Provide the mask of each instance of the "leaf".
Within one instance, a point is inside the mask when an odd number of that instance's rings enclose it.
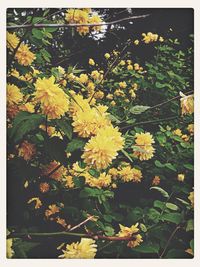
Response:
[[[67,153],[71,153],[77,150],[82,150],[85,145],[86,141],[83,140],[79,138],[76,138],[74,139],[70,142],[68,144],[66,150]]]
[[[161,219],[164,221],[173,222],[171,223],[179,224],[182,220],[182,215],[179,213],[167,213],[161,216],[163,217]]]
[[[156,255],[159,251],[159,245],[157,244],[142,244],[144,243],[140,244],[141,245],[134,248],[132,249],[135,251],[142,253],[156,253]]]
[[[81,176],[75,177],[77,176],[73,177],[73,180],[75,187],[79,187],[77,188],[82,187],[85,185],[85,177]]]
[[[134,161],[132,159],[127,152],[123,149],[121,151],[124,155],[125,156],[132,162]]]
[[[68,138],[70,141],[72,138],[72,136],[73,130],[68,120],[64,118],[60,118],[62,119],[56,120],[56,123],[58,126],[64,133]]]
[[[130,110],[131,113],[136,115],[140,114],[144,112],[150,108],[149,106],[135,105],[137,106],[132,107]]]
[[[113,236],[115,232],[113,228],[110,226],[106,226],[104,229],[105,235],[109,236]]]
[[[175,259],[182,258],[186,258],[187,255],[186,254],[184,250],[178,249],[170,249],[167,253],[165,257],[163,258],[170,259]]]
[[[170,163],[166,163],[165,166],[169,169],[176,172],[178,170],[174,167],[175,166]]]
[[[140,224],[140,228],[143,232],[147,232],[147,229],[145,225],[141,223]]]
[[[47,155],[51,157],[50,158],[64,164],[66,163],[66,159],[65,146],[64,141],[57,137],[53,137],[45,140],[44,144],[44,148]]]
[[[190,204],[186,201],[182,199],[178,198],[175,198],[178,200],[183,204],[187,206],[190,206]]]
[[[160,212],[159,212],[155,209],[154,208],[150,208],[148,211],[147,217],[148,215],[149,220],[151,220],[156,223],[159,221],[160,216]]]
[[[166,204],[164,203],[166,202],[162,202],[158,200],[155,200],[154,203],[153,207],[154,206],[156,208],[161,208],[159,209],[163,210]]]
[[[96,178],[98,178],[100,174],[100,172],[95,169],[91,169],[88,171],[90,175]]]
[[[194,254],[194,240],[193,238],[190,242],[190,247],[192,250]]]
[[[167,208],[175,211],[178,210],[178,206],[172,203],[168,202],[167,201],[166,206]]]
[[[31,114],[27,112],[19,112],[15,118],[13,124],[13,126],[10,133],[10,138],[12,138],[13,139],[15,143],[19,142],[24,136],[37,128],[41,124],[45,121],[45,116],[44,116],[40,114]]]
[[[151,190],[153,189],[158,191],[164,196],[162,197],[169,198],[169,194],[163,189],[159,187],[151,187],[150,190]]]
[[[159,160],[155,160],[154,164],[159,168],[163,168],[165,165],[160,162]]]
[[[193,165],[188,163],[189,164],[184,164],[183,166],[188,169],[193,171],[194,170],[194,166]]]
[[[187,221],[186,232],[191,231],[195,230],[194,229],[194,221],[195,220],[191,219]]]
[[[42,31],[35,28],[33,28],[32,31],[33,36],[38,39],[42,39],[43,38],[43,34]]]

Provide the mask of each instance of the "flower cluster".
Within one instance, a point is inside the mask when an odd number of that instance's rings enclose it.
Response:
[[[135,144],[133,148],[133,155],[138,158],[142,161],[144,160],[148,160],[152,158],[155,151],[154,147],[151,145],[155,142],[152,135],[148,132],[144,133],[138,133],[135,135],[136,139],[135,140]]]
[[[77,32],[81,35],[85,35],[89,33],[91,28],[91,31],[95,31],[97,32],[101,30],[101,26],[94,26],[90,28],[87,24],[97,24],[102,23],[102,19],[96,14],[93,14],[91,9],[89,8],[85,8],[81,9],[68,9],[66,13],[65,18],[68,23],[83,24],[83,26],[76,27]]]
[[[120,224],[119,227],[120,225],[120,230],[118,234],[119,237],[134,237],[133,240],[129,241],[127,245],[129,247],[133,248],[139,245],[140,245],[141,242],[143,242],[142,236],[139,234],[137,233],[139,232],[138,223],[137,224],[130,226],[132,227],[127,227]]]

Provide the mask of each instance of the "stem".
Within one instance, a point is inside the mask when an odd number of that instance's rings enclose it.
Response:
[[[95,217],[93,215],[89,217],[88,218],[77,225],[73,227],[69,230],[70,232],[76,229],[85,224],[93,218]]]
[[[108,236],[91,234],[79,233],[66,232],[62,231],[63,232],[49,232],[41,233],[10,233],[7,238],[21,238],[30,237],[28,238],[35,237],[46,237],[65,236],[71,236],[84,237],[93,239],[98,240],[98,239],[102,240],[115,241],[128,241],[135,240],[135,236],[127,236],[123,237],[113,236]]]
[[[176,225],[176,227],[170,236],[162,252],[160,256],[160,258],[164,258],[163,257],[169,245],[177,231],[181,228],[179,224],[177,227]]]
[[[53,28],[57,27],[56,28],[62,27],[65,28],[76,27],[85,26],[89,27],[100,26],[111,25],[119,23],[126,21],[130,21],[135,19],[144,18],[150,15],[151,14],[145,14],[147,15],[143,15],[128,17],[109,22],[100,23],[86,24],[88,23],[78,24],[75,23],[67,24],[31,24],[17,25],[7,26],[7,29],[27,28],[44,28],[46,27]]]

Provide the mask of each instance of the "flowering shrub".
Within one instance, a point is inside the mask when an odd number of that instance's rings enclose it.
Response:
[[[33,27],[31,31],[17,30],[7,32],[8,66],[7,83],[8,167],[8,224],[7,257],[19,258],[32,257],[47,257],[48,253],[44,248],[48,241],[48,248],[53,258],[109,258],[113,257],[128,258],[185,258],[193,256],[193,212],[194,204],[193,181],[193,138],[194,132],[193,117],[194,107],[192,75],[192,47],[184,51],[179,49],[179,42],[152,32],[142,33],[113,50],[102,54],[100,63],[88,53],[87,70],[78,61],[76,65],[55,66],[51,49],[51,40],[57,40],[57,35],[62,34],[62,28],[41,28]],[[102,25],[104,18],[91,9],[68,9],[54,23],[84,24],[73,28],[67,33],[83,38],[97,34],[104,30]],[[136,58],[138,46],[145,49],[149,45],[155,52],[155,59],[143,62]],[[48,24],[47,16],[49,9],[41,10],[43,23]],[[29,17],[28,21],[36,24],[40,22],[41,17]],[[134,47],[136,54],[128,52],[124,53],[128,47]],[[53,48],[62,53],[62,45],[58,44]]]

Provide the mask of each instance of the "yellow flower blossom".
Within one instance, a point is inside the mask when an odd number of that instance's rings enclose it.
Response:
[[[54,119],[59,118],[67,112],[69,108],[69,102],[68,97],[64,92],[59,86],[58,84],[55,84],[55,78],[56,77],[52,76],[49,78],[38,78],[35,84],[36,91],[35,96],[36,100],[41,103],[41,106],[43,113],[47,115],[49,119]]]
[[[144,160],[148,160],[153,157],[153,155],[155,150],[152,145],[152,143],[156,143],[155,142],[152,136],[149,132],[145,132],[147,133],[138,133],[134,136],[136,137],[135,143],[136,143],[134,147],[138,148],[138,150],[136,150],[133,152],[134,156],[138,157],[141,161]]]
[[[93,15],[93,16],[89,18],[89,23],[92,24],[98,24],[102,23],[102,19],[97,15]],[[98,26],[94,26],[93,25],[92,30],[97,32],[101,30],[102,27],[97,25]]]
[[[182,131],[179,129],[177,129],[173,131],[173,135],[174,134],[178,136],[182,136]]]
[[[31,160],[36,153],[36,148],[34,144],[32,144],[25,140],[24,142],[23,140],[23,142],[18,149],[18,154],[19,156],[24,158],[24,160],[29,161],[27,160]]]
[[[89,60],[89,65],[95,66],[93,65],[95,65],[95,61],[91,58]]]
[[[97,80],[102,80],[103,76],[99,71],[95,70],[91,72],[91,76],[94,80],[99,81]]]
[[[18,45],[20,40],[19,39],[16,34],[17,33],[11,33],[7,32],[6,36],[6,40],[7,46],[10,50],[14,50],[17,46]]]
[[[13,257],[14,255],[14,251],[12,245],[13,247],[13,239],[12,238],[8,238],[7,240],[6,238],[6,255],[7,259],[9,259]]]
[[[182,116],[186,114],[190,114],[194,113],[194,96],[192,95],[187,95],[189,96],[184,95],[181,91],[180,93],[181,98],[180,100],[181,110]]]
[[[139,45],[139,40],[135,39],[137,40],[134,40],[134,45],[137,45],[135,46]]]
[[[133,66],[132,65],[128,65],[127,68],[127,70],[133,70]]]
[[[118,234],[116,234],[120,237],[130,237],[134,234],[139,232],[138,223],[135,223],[137,224],[130,226],[132,227],[127,227],[120,224],[119,223],[120,230]]]
[[[118,151],[122,149],[124,144],[124,140],[117,128],[113,128],[110,126],[108,126],[103,128],[98,131],[96,136],[92,137],[85,146],[84,148],[84,152],[82,156],[82,159],[83,157],[85,163],[94,167],[98,169],[103,169],[107,167],[112,161],[112,160],[116,158],[118,154]]]
[[[123,66],[127,63],[123,60],[121,60],[119,63],[120,66]]]
[[[27,203],[29,204],[33,202],[35,202],[35,209],[37,209],[41,208],[42,204],[41,200],[37,197],[33,197],[35,198],[31,198],[30,201],[29,199]]]
[[[109,53],[105,53],[104,57],[107,59],[109,59],[110,58],[110,54]]]
[[[64,249],[62,250],[63,254],[58,257],[60,258],[79,259],[87,259],[94,258],[96,254],[97,250],[97,245],[96,245],[94,240],[86,238],[81,238],[81,241],[75,243],[74,241],[71,245],[67,244],[65,250]]]
[[[135,239],[128,242],[127,246],[133,248],[139,245],[140,245],[141,242],[143,242],[142,236],[139,234],[138,233],[135,237]]]
[[[67,169],[63,166],[59,167],[60,165],[57,161],[53,161],[49,163],[49,164],[42,167],[42,172],[41,174],[45,176],[49,176],[51,178],[55,180],[60,181],[67,175]],[[49,174],[53,171],[54,171],[50,176]]]
[[[34,105],[31,103],[26,103],[22,105],[19,107],[20,110],[25,111],[30,113],[34,113],[35,111]]]
[[[56,213],[60,212],[60,208],[55,204],[51,204],[53,205],[49,205],[47,210],[45,210],[45,215],[48,219],[51,215],[57,214]]]
[[[125,182],[131,182],[129,181],[137,182],[141,182],[142,176],[142,172],[139,170],[135,168],[132,168],[129,166],[125,167],[122,167],[121,169],[118,173],[121,179]]]
[[[84,175],[86,179],[86,183],[88,184],[92,187],[96,187],[100,189],[101,188],[108,187],[111,183],[112,182],[111,177],[110,175],[105,173],[101,173],[99,177],[97,178],[94,177],[88,173],[87,173]]]
[[[194,209],[194,192],[190,192],[189,196],[188,197],[189,201],[190,199],[191,205]]]
[[[125,89],[127,86],[126,82],[124,80],[123,82],[119,82],[119,87]]]
[[[19,104],[23,99],[23,95],[20,91],[20,90],[16,85],[12,84],[7,84],[7,101],[8,105],[13,104]]]
[[[188,132],[189,130],[190,135],[194,135],[194,124],[189,124],[187,128]]]
[[[178,181],[183,182],[185,178],[185,175],[183,174],[178,174],[177,179]]]
[[[16,53],[15,56],[19,64],[26,66],[31,65],[32,63],[36,58],[35,54],[30,51],[30,49],[27,44],[21,44],[19,48],[18,48]]]
[[[81,74],[79,78],[79,81],[83,84],[87,84],[88,80],[88,75],[86,74]]]
[[[106,97],[107,99],[112,100],[113,98],[113,94],[108,94]]]

